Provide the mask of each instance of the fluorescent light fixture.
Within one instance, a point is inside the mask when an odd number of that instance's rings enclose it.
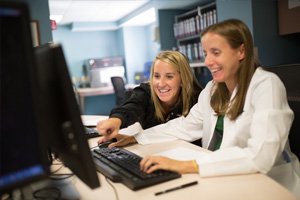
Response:
[[[101,31],[110,30],[114,30],[118,29],[116,22],[82,22],[73,22],[71,26],[71,31]]]
[[[151,8],[142,13],[121,24],[121,26],[141,26],[148,25],[155,22],[156,21],[156,17],[155,8]]]
[[[50,19],[56,21],[54,22],[58,23],[63,19],[63,15],[50,15]]]

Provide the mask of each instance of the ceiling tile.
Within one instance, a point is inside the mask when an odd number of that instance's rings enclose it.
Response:
[[[149,1],[150,0],[109,0],[111,1],[103,0],[95,0],[91,1],[79,0],[49,0],[50,15],[63,15],[62,21],[58,24],[64,24],[74,22],[81,22],[96,21],[100,22],[115,21],[120,19],[131,12]]]

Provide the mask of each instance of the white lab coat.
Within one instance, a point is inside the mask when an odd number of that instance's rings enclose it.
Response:
[[[300,187],[300,173],[299,162],[297,158],[290,150],[288,143],[288,135],[294,116],[292,111],[288,105],[287,100],[285,87],[278,77],[274,74],[258,68],[255,73],[250,83],[246,98],[243,113],[236,120],[232,121],[225,116],[224,123],[223,139],[220,149],[196,160],[199,166],[199,174],[203,177],[252,173],[261,172],[267,174],[286,187],[300,198],[300,193],[296,194]],[[217,117],[212,109],[210,105],[211,91],[213,87],[213,81],[210,81],[199,96],[198,103],[194,105],[187,117],[180,117],[163,124],[151,128],[140,132],[135,137],[139,144],[145,144],[168,141],[176,139],[182,139],[188,141],[193,141],[202,137],[203,147],[207,148],[212,137],[216,123]],[[287,162],[282,155],[284,150],[291,161]],[[235,94],[235,90],[232,96]]]

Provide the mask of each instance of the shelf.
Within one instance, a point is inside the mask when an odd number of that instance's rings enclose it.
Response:
[[[190,65],[191,68],[204,67],[206,67],[205,63],[203,62],[191,62]]]
[[[177,42],[177,46],[179,51],[187,56],[191,62],[191,67],[201,67],[206,66],[202,63],[197,61],[203,60],[204,57],[202,48],[201,43],[200,33],[207,27],[213,24],[217,23],[217,15],[216,2],[211,2],[213,3],[204,4],[182,14],[175,16],[175,22],[173,25],[174,32],[174,36]]]
[[[200,6],[200,9],[204,11],[207,9],[209,9],[210,10],[213,6],[215,9],[216,5],[216,2],[211,2],[211,3],[203,5],[204,6]]]
[[[188,18],[192,16],[192,17],[199,14],[199,13],[198,9],[194,9],[192,10],[191,10],[183,14],[179,15],[178,15],[175,17],[177,22],[178,21],[181,19],[185,19]]]
[[[200,33],[198,34],[189,36],[178,38],[177,40],[179,43],[192,40],[200,40]]]

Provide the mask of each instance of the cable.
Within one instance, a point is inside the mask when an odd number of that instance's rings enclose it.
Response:
[[[48,176],[49,180],[55,181],[51,183],[55,184],[53,186],[51,184],[45,187],[35,190],[32,194],[35,200],[63,200],[62,195],[63,197],[62,193],[65,192],[59,188],[58,185],[56,187],[56,182],[59,183],[62,181],[71,177],[75,174],[71,173],[61,173],[57,174],[51,173],[52,174]],[[58,171],[57,169],[56,172]]]
[[[120,200],[119,199],[118,193],[115,187],[107,177],[105,177],[105,178],[107,182],[112,188],[114,191],[115,197],[116,195],[116,200]]]
[[[61,170],[64,166],[63,164],[57,164],[59,163],[55,164],[51,164],[54,165],[60,165],[57,169],[50,172],[52,174],[54,174]]]
[[[107,177],[105,177],[105,179],[107,182],[112,188],[116,197],[116,200],[120,200],[119,199],[118,193],[115,187]],[[96,146],[89,148],[92,149],[99,147],[98,146],[98,145]]]
[[[59,163],[52,163],[52,165],[60,165],[58,169],[51,171],[50,175],[49,176],[50,179],[55,180],[62,180],[67,179],[73,176],[75,174],[73,173],[56,173],[59,171],[64,167],[63,163],[57,158],[55,160]]]

